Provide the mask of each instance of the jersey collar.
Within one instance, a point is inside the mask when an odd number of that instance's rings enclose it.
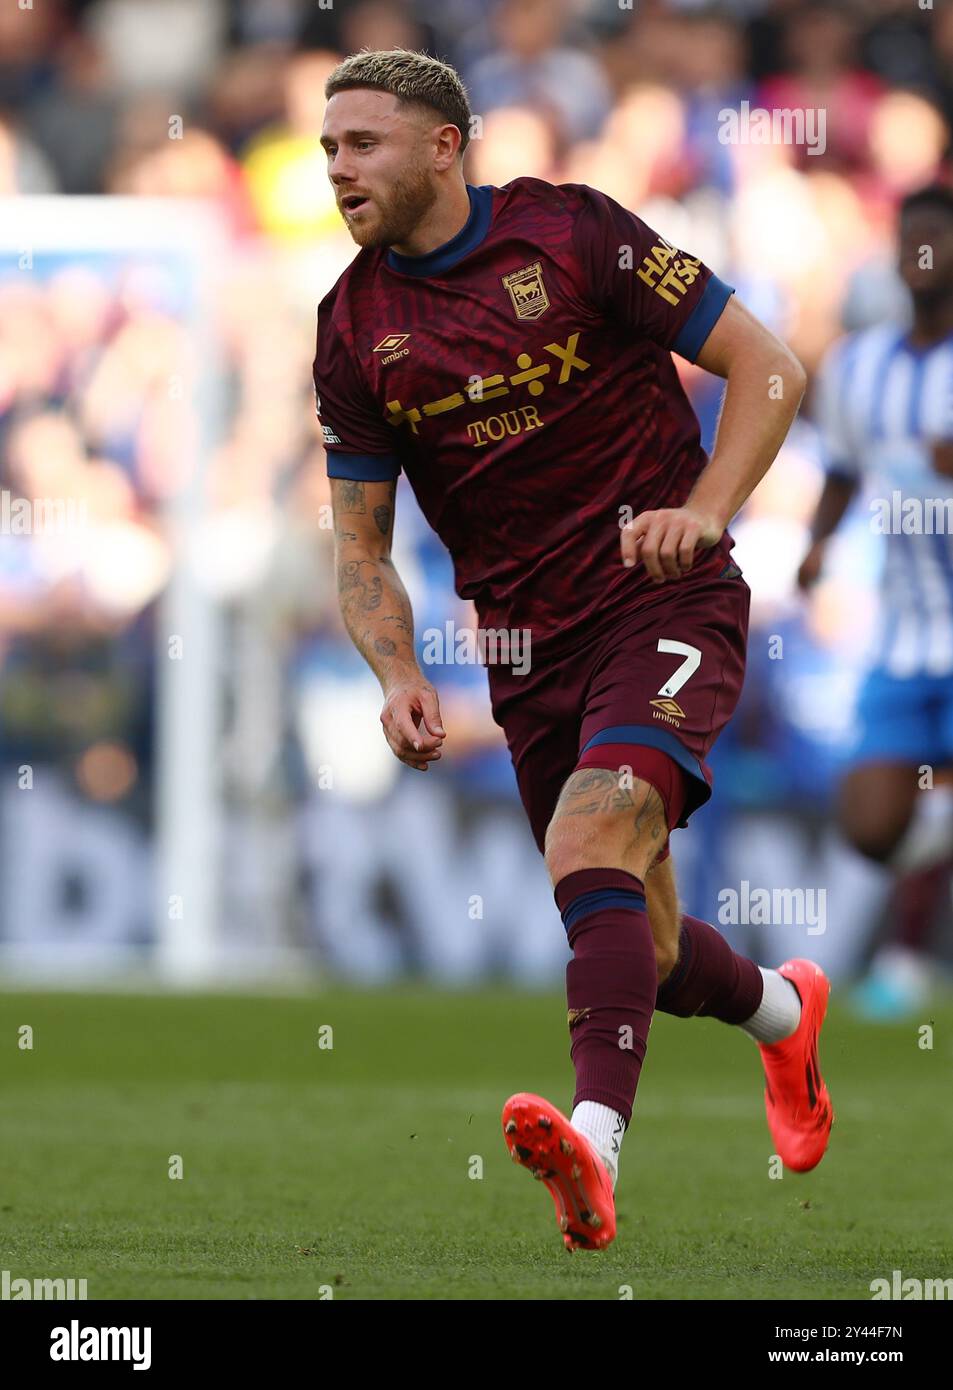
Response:
[[[470,202],[470,214],[463,228],[450,240],[441,246],[422,256],[406,256],[389,249],[385,258],[389,268],[404,274],[421,277],[439,275],[450,269],[475,249],[484,239],[489,229],[492,212],[492,185],[472,186],[468,184],[467,189]]]

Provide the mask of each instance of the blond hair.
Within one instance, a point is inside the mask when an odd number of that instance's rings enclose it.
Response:
[[[429,108],[457,127],[461,134],[460,155],[466,149],[470,136],[471,111],[466,90],[456,70],[448,64],[425,53],[402,49],[381,51],[364,50],[347,58],[335,68],[326,81],[325,95],[328,99],[337,92],[359,88],[367,88],[392,94],[401,102]]]

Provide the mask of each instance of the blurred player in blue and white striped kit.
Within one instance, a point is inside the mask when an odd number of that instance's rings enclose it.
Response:
[[[937,183],[907,196],[901,207],[899,269],[913,305],[909,322],[886,322],[849,335],[833,345],[821,369],[816,416],[822,433],[827,477],[814,519],[813,542],[798,576],[805,588],[819,576],[828,542],[861,487],[871,490],[871,527],[886,537],[877,651],[860,693],[848,771],[841,788],[839,818],[846,837],[864,855],[891,868],[896,873],[890,942],[875,958],[871,973],[856,997],[863,1011],[882,1018],[905,1014],[926,996],[928,935],[949,885],[953,853],[953,189]]]

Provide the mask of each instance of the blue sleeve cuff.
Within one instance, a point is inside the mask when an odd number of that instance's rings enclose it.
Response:
[[[694,362],[723,311],[729,299],[734,292],[734,288],[712,275],[701,297],[689,317],[683,325],[672,349],[689,361]]]
[[[354,481],[375,482],[396,480],[401,471],[401,464],[395,455],[352,454],[326,450],[327,473],[330,478],[340,478]]]

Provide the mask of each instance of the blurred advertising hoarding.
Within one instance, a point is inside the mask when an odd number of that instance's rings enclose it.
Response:
[[[129,968],[153,954],[168,977],[184,980],[207,973],[217,934],[216,676],[220,622],[197,563],[208,502],[205,484],[210,445],[220,427],[223,379],[213,327],[212,300],[225,246],[216,217],[203,206],[155,199],[8,198],[0,222],[0,300],[2,306],[0,556],[0,758],[3,770],[0,804],[0,960],[13,973],[96,976],[102,969]]]

